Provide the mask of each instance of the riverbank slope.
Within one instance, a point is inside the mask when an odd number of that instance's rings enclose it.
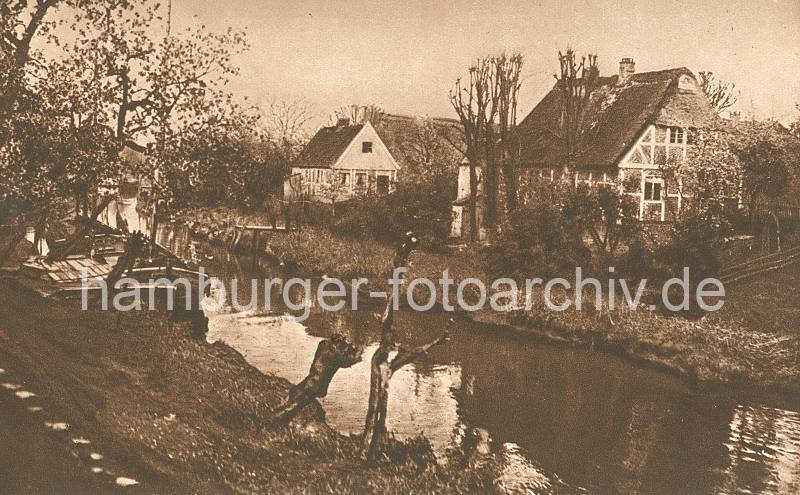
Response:
[[[356,457],[357,439],[335,433],[317,416],[309,412],[292,427],[274,433],[262,428],[272,409],[285,397],[291,384],[280,378],[263,374],[245,362],[243,357],[225,345],[194,341],[184,323],[171,322],[160,313],[82,311],[68,304],[39,298],[7,277],[0,279],[0,366],[35,396],[51,419],[68,424],[70,433],[63,441],[68,447],[72,436],[85,438],[109,460],[114,459],[126,474],[139,481],[145,492],[202,493],[365,493],[455,492],[492,490],[492,477],[476,470],[456,470],[436,465],[427,446],[418,441],[394,442],[387,452],[392,462],[382,462],[372,468],[365,468]],[[75,487],[64,486],[65,493]]]
[[[711,386],[730,385],[774,393],[800,395],[800,303],[793,294],[800,292],[800,265],[728,288],[726,303],[720,311],[695,319],[653,311],[645,305],[631,311],[620,299],[613,311],[551,311],[539,304],[531,310],[496,312],[489,310],[461,314],[466,317],[492,326],[498,330],[525,334],[552,343],[607,349],[643,364],[660,368],[679,375],[693,383]],[[298,231],[268,236],[266,252],[305,276],[318,275],[336,276],[344,280],[360,277],[370,279],[370,289],[384,289],[387,266],[393,252],[392,247],[373,240],[346,238],[316,226],[307,226]],[[412,254],[409,277],[425,277],[436,282],[445,268],[456,282],[471,277],[487,281],[478,252],[468,249],[447,254],[430,252],[423,249]],[[223,244],[229,243],[236,224],[266,224],[268,219],[258,213],[221,208],[192,210],[177,216],[195,236]],[[595,295],[589,293],[583,300],[591,301]]]

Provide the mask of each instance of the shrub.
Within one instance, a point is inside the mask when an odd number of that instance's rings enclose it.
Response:
[[[484,252],[487,273],[494,277],[510,277],[520,279],[532,276],[548,278],[574,272],[575,266],[584,266],[590,256],[589,251],[574,234],[566,223],[560,208],[552,204],[542,203],[535,205],[528,205],[518,208],[501,226],[497,238]]]

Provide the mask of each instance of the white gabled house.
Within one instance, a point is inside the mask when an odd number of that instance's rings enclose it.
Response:
[[[348,119],[340,119],[335,126],[324,127],[319,130],[304,149],[292,169],[292,175],[284,185],[284,197],[291,197],[299,194],[309,197],[319,199],[334,188],[337,195],[342,199],[361,193],[370,192],[386,193],[390,191],[397,179],[399,165],[373,126],[368,122],[352,126]]]

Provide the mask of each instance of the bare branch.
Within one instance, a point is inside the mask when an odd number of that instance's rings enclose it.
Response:
[[[736,84],[719,80],[714,76],[713,72],[707,71],[701,71],[698,73],[700,86],[712,106],[719,114],[731,107],[739,100],[740,93],[734,89]]]

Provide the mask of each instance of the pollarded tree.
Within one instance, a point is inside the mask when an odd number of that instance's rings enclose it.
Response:
[[[457,80],[455,90],[450,93],[451,102],[464,128],[467,157],[470,163],[471,192],[477,185],[477,174],[474,169],[479,162],[483,166],[485,209],[485,224],[493,228],[499,219],[498,210],[499,187],[500,183],[499,170],[504,174],[506,190],[506,209],[513,210],[516,206],[518,195],[518,182],[516,172],[517,145],[514,138],[517,116],[518,93],[521,86],[521,72],[523,57],[519,54],[502,54],[498,56],[489,56],[479,59],[469,70],[469,84],[463,88],[461,79]],[[472,222],[475,217],[473,205],[474,198],[470,195],[470,216]]]
[[[590,54],[583,57],[578,61],[576,53],[569,47],[565,52],[559,51],[558,55],[560,71],[555,77],[557,81],[556,86],[559,102],[560,113],[557,129],[553,130],[557,138],[561,141],[567,163],[565,165],[573,171],[575,162],[580,149],[584,118],[593,92],[597,85],[599,74],[599,69],[597,65],[597,55]]]
[[[478,168],[484,159],[484,141],[486,137],[486,125],[495,118],[489,107],[490,103],[490,83],[492,74],[490,61],[488,57],[479,60],[469,68],[467,80],[457,79],[454,88],[449,95],[450,101],[462,125],[464,133],[464,149],[469,168],[469,175],[470,193],[468,205],[469,209],[470,224],[469,228],[471,241],[477,241],[477,214]]]

